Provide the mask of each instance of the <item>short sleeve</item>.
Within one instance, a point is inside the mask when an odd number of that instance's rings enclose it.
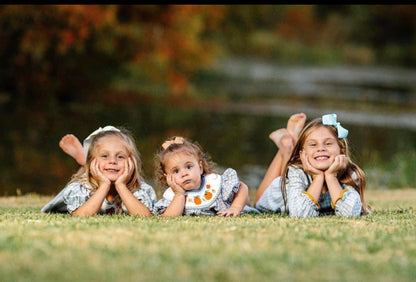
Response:
[[[90,196],[90,192],[86,189],[78,182],[72,182],[65,188],[63,197],[69,213],[71,213],[77,209],[81,206],[88,200]]]
[[[230,168],[227,168],[222,175],[222,188],[220,197],[223,202],[229,203],[231,204],[234,199],[235,194],[239,191],[240,181],[238,177],[237,173],[234,169]]]
[[[152,186],[143,181],[141,181],[141,185],[140,189],[139,189],[132,194],[141,202],[151,211],[153,210],[157,199],[156,194]]]
[[[170,204],[173,198],[174,193],[173,192],[171,188],[167,188],[164,193],[161,199],[156,202],[153,209],[153,214],[158,215],[160,215],[164,213],[164,212]]]

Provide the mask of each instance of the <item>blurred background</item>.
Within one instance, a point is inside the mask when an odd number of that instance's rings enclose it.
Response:
[[[126,127],[134,134],[142,158],[145,179],[153,185],[153,156],[165,138],[172,135],[182,135],[200,143],[218,165],[220,171],[232,166],[251,189],[256,189],[277,149],[267,136],[274,130],[286,126],[287,120],[292,113],[304,112],[310,120],[323,114],[335,112],[344,127],[348,128],[353,160],[367,172],[368,189],[393,189],[416,186],[416,5],[136,5],[1,5],[0,10],[0,107],[2,112],[0,147],[0,196],[34,193],[49,195],[59,192],[78,168],[74,160],[59,149],[58,142],[68,132],[82,140],[100,126],[110,125]]]

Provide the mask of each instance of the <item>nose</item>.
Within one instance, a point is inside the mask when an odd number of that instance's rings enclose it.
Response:
[[[115,164],[116,162],[117,164],[117,158],[115,156],[111,156],[110,158],[109,156],[109,163]]]
[[[326,146],[323,144],[319,144],[318,147],[318,151],[322,151],[326,150]]]
[[[181,177],[187,176],[188,174],[187,170],[183,170],[185,169],[181,170],[181,174],[180,172]]]

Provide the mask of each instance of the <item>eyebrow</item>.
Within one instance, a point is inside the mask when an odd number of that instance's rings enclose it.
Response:
[[[327,138],[326,138],[322,141],[324,142],[329,140],[334,141],[337,139],[333,137],[329,137]],[[318,140],[316,139],[309,139],[304,143],[313,142],[318,142]]]

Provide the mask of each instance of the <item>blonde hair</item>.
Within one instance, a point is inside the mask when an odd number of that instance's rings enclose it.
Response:
[[[165,140],[162,145],[161,148],[155,157],[155,181],[163,187],[168,187],[165,168],[166,162],[171,156],[181,152],[184,152],[194,156],[197,160],[201,162],[204,174],[216,173],[215,167],[215,163],[211,159],[209,155],[203,151],[200,145],[196,142],[192,142],[186,138],[177,136],[173,136]]]
[[[367,208],[372,208],[366,204],[364,195],[366,184],[365,174],[363,170],[351,160],[347,138],[338,139],[337,129],[333,126],[329,125],[324,125],[321,118],[316,118],[303,128],[295,145],[289,160],[284,167],[282,175],[281,189],[285,204],[287,208],[287,195],[286,191],[287,173],[290,166],[302,168],[302,163],[300,157],[300,152],[303,148],[306,140],[315,129],[322,127],[327,128],[335,138],[340,149],[340,154],[347,156],[350,160],[345,170],[338,176],[338,180],[343,184],[351,186],[359,193],[361,200],[363,214],[367,214]]]
[[[135,144],[134,139],[130,132],[123,128],[119,131],[113,130],[103,131],[94,136],[86,156],[85,173],[79,174],[75,174],[72,178],[70,182],[79,182],[88,190],[93,194],[94,194],[98,187],[98,182],[92,175],[90,171],[91,161],[96,157],[97,149],[97,144],[101,141],[105,140],[105,138],[112,136],[118,137],[124,144],[129,154],[128,157],[131,157],[134,165],[134,170],[129,180],[126,185],[129,191],[133,192],[139,189],[141,185],[141,170],[142,164],[139,153]]]

